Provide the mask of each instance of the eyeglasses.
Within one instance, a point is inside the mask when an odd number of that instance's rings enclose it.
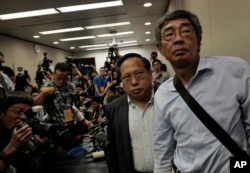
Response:
[[[164,31],[163,35],[160,37],[162,38],[166,41],[170,41],[174,39],[176,35],[176,29],[169,29],[165,31]],[[188,37],[192,35],[194,30],[193,29],[191,26],[184,26],[182,27],[178,30],[181,37]]]
[[[11,108],[6,111],[9,111],[15,114],[15,115],[21,117],[19,116],[25,115],[26,110],[24,110],[20,108]]]
[[[125,75],[121,77],[122,82],[125,83],[131,83],[132,79],[132,74],[137,80],[141,80],[145,77],[145,73],[147,72],[143,71],[137,71],[131,74],[125,74]]]

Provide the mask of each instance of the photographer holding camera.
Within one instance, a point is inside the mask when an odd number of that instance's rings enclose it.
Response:
[[[75,97],[77,94],[76,85],[69,80],[70,71],[69,64],[63,62],[59,62],[55,65],[54,74],[54,80],[48,83],[41,88],[39,94],[32,98],[35,100],[35,105],[44,105],[45,111],[48,115],[48,119],[45,121],[53,124],[58,126],[62,130],[69,130],[72,134],[72,139],[69,138],[68,140],[60,141],[58,143],[62,148],[62,154],[66,151],[71,144],[75,136],[79,135],[79,133],[84,133],[89,125],[91,125],[89,121],[85,119],[84,115],[77,109],[75,102],[76,102]]]
[[[43,54],[44,56],[42,65],[43,69],[44,70],[48,69],[50,67],[50,63],[54,62],[53,61],[47,57],[47,52],[44,52]]]
[[[32,96],[24,92],[18,91],[14,91],[6,94],[6,98],[0,101],[0,107],[0,173],[7,173],[11,172],[15,170],[19,173],[34,173],[38,172],[38,168],[34,158],[31,157],[30,153],[27,153],[23,150],[32,136],[32,128],[27,124],[22,127],[18,129],[17,125],[22,123],[28,119],[25,113],[32,105],[33,107],[33,101]],[[35,142],[39,142],[38,140]]]

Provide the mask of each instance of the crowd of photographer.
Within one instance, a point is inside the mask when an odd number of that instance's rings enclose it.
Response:
[[[108,55],[103,67],[100,67],[98,73],[95,66],[89,65],[88,66],[79,64],[73,59],[69,58],[64,62],[59,62],[55,64],[53,72],[49,64],[53,62],[48,58],[46,51],[44,54],[43,64],[39,64],[35,76],[35,83],[31,83],[31,76],[26,69],[23,74],[20,70],[13,80],[13,86],[0,86],[6,91],[6,97],[1,100],[1,117],[0,121],[1,125],[0,134],[3,139],[0,144],[1,149],[0,158],[0,172],[8,171],[17,169],[20,173],[38,172],[45,171],[53,166],[59,160],[64,156],[67,151],[75,145],[74,143],[78,135],[89,134],[92,127],[105,122],[106,118],[104,112],[105,105],[124,94],[120,79],[116,70],[116,63],[121,56],[117,47],[111,47],[108,51]],[[27,161],[19,161],[20,157],[27,158]],[[86,74],[86,68],[91,69]]]
[[[0,172],[11,172],[30,173],[42,172],[52,167],[56,162],[62,158],[69,149],[75,145],[74,143],[77,136],[89,133],[92,126],[104,122],[105,119],[102,108],[104,97],[106,97],[106,103],[111,100],[111,93],[119,90],[122,94],[122,88],[120,87],[120,82],[114,73],[116,60],[117,57],[113,56],[109,49],[109,61],[105,62],[104,67],[100,68],[98,73],[95,66],[90,66],[91,71],[87,74],[83,73],[81,67],[75,62],[71,60],[56,63],[53,72],[48,64],[52,63],[44,52],[44,60],[43,64],[39,64],[35,77],[36,83],[32,83],[31,78],[32,74],[29,74],[27,70],[20,69],[19,73],[15,76],[14,80],[10,82],[13,85],[4,85],[6,80],[0,78],[1,82],[0,88],[3,97],[0,103],[0,111],[1,115],[0,120],[1,125],[0,130],[0,134],[1,138],[0,143]],[[99,86],[98,79],[100,79],[101,83],[105,80],[103,87]],[[1,72],[1,76],[11,79],[6,74]],[[112,70],[110,76],[106,75],[108,70]],[[111,51],[119,52],[116,49]],[[100,71],[104,69],[103,73]]]

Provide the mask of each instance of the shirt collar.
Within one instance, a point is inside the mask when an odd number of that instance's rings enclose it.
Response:
[[[201,73],[205,71],[209,70],[209,71],[213,69],[213,67],[210,61],[209,62],[209,57],[200,57],[199,60],[198,66],[195,74],[191,80],[192,80]],[[168,91],[176,91],[175,86],[174,88],[173,81],[173,77],[167,82],[171,82],[173,84],[171,85],[168,87],[167,88]]]
[[[154,102],[154,91],[152,88],[152,90],[151,94],[152,92],[151,97],[147,103],[148,104],[150,104]],[[127,100],[129,105],[134,105],[131,100],[128,94],[127,96]]]

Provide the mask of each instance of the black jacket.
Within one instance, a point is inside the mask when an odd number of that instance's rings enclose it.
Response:
[[[107,145],[106,145],[104,149],[106,160],[108,165],[109,173],[137,173],[134,169],[133,154],[132,156],[131,138],[129,133],[128,118],[128,108],[127,95],[125,94],[111,102],[106,105],[105,109],[105,113],[107,117],[108,123],[107,131],[108,137]]]

